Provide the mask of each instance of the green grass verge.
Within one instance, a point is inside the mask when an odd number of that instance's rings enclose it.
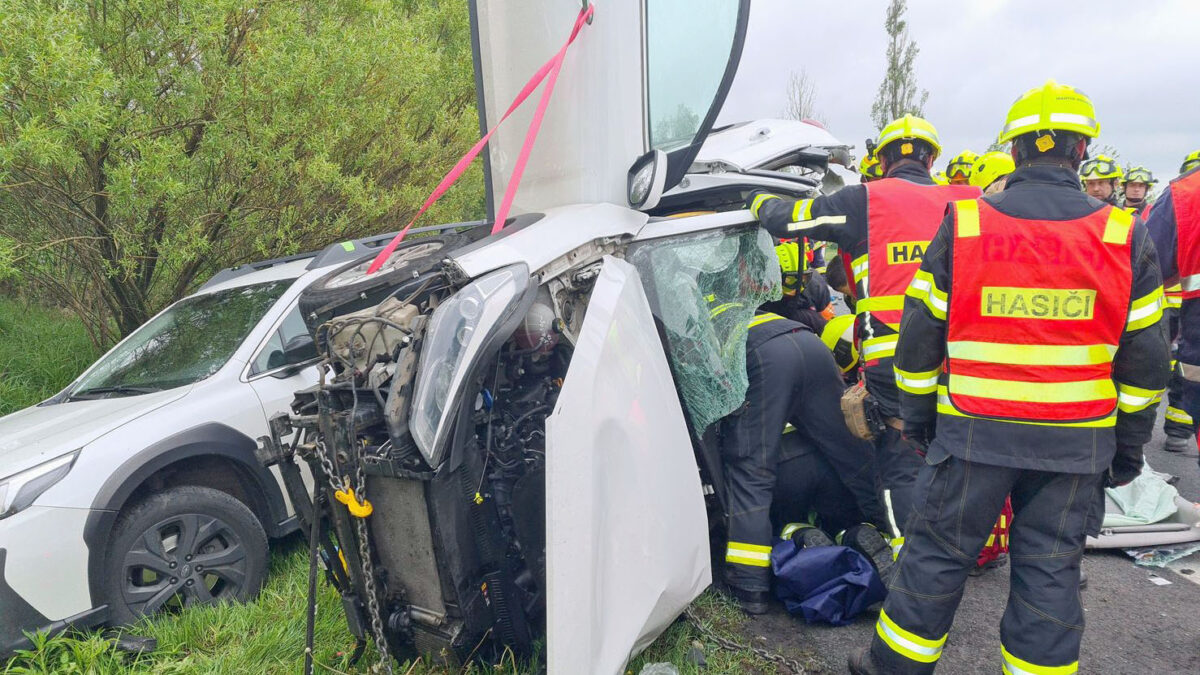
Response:
[[[99,352],[92,344],[82,324],[65,312],[30,306],[15,300],[0,298],[0,415],[4,415],[37,403],[62,389],[99,356]]]
[[[99,633],[70,634],[48,639],[39,635],[33,648],[19,653],[0,670],[4,675],[47,674],[87,674],[238,675],[249,672],[280,675],[300,672],[303,662],[307,584],[307,552],[297,537],[278,545],[266,586],[257,600],[249,604],[191,608],[177,614],[145,620],[125,630],[130,635],[156,638],[158,643],[156,651],[138,656],[118,651],[111,640]],[[718,650],[712,644],[704,644],[694,626],[678,621],[626,669],[636,675],[646,663],[669,662],[676,665],[682,675],[726,675],[775,672],[775,667],[750,653]],[[349,666],[347,656],[353,645],[336,592],[322,581],[318,601],[315,659],[318,673],[360,675],[371,673],[374,660],[371,649],[357,666]],[[694,605],[706,624],[718,634],[740,640],[746,619],[731,603],[710,591],[699,598]],[[397,675],[508,674],[534,672],[528,665],[506,660],[498,664],[473,664],[467,668],[450,670],[421,662],[403,662],[394,667]],[[692,644],[700,644],[708,661],[702,670],[687,659]]]

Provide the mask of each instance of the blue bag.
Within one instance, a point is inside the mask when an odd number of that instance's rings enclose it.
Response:
[[[803,549],[789,539],[775,543],[770,556],[775,579],[775,592],[791,614],[803,616],[807,623],[825,622],[836,626],[845,625],[870,606],[884,599],[887,591],[874,568],[866,558],[855,550],[841,546],[823,546]]]

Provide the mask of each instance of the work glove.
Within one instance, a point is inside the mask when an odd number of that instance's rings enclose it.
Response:
[[[902,438],[915,446],[920,454],[924,456],[935,435],[935,425],[931,423],[925,424],[905,421],[902,433]]]
[[[1105,476],[1105,487],[1119,487],[1128,484],[1140,475],[1144,461],[1141,447],[1119,447],[1111,465]]]

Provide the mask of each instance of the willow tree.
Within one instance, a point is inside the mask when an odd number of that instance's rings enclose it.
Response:
[[[477,134],[466,3],[353,0],[338,2],[246,2],[242,0],[124,0],[120,2],[0,0],[0,262],[39,293],[80,313],[99,342],[133,330],[160,307],[187,294],[218,267],[316,248],[341,238],[398,229]],[[431,221],[477,216],[482,212],[481,177],[476,170],[429,215]]]

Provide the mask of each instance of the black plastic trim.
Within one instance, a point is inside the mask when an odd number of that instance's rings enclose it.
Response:
[[[258,262],[245,264],[223,269],[218,272],[197,289],[197,292],[210,288],[218,284],[249,274],[271,268],[275,266],[318,256],[318,251],[309,252],[276,258]]]
[[[479,34],[478,0],[469,0],[468,6],[476,103],[480,135],[481,139],[488,131],[488,125],[486,113],[486,103],[482,79],[482,58]],[[490,162],[490,147],[486,144],[479,157],[482,162],[484,184],[485,210],[486,217],[489,222],[494,220],[495,214],[491,163]]]
[[[295,529],[297,521],[288,516],[281,491],[275,478],[256,458],[257,442],[244,434],[223,424],[208,423],[177,433],[149,446],[115,469],[97,493],[84,528],[84,540],[89,550],[88,573],[92,604],[100,604],[102,595],[101,583],[108,540],[120,512],[134,492],[153,474],[179,461],[195,457],[212,456],[228,459],[254,478],[258,491],[254,494],[262,499],[261,503],[247,505],[258,514],[265,511],[268,521],[262,523],[269,537],[279,537]]]
[[[335,243],[320,251],[305,269],[311,270],[364,259],[370,255],[375,254],[390,242],[400,231],[388,233]],[[417,234],[450,230],[471,229],[487,224],[487,221],[480,220],[411,228],[405,236]]]

